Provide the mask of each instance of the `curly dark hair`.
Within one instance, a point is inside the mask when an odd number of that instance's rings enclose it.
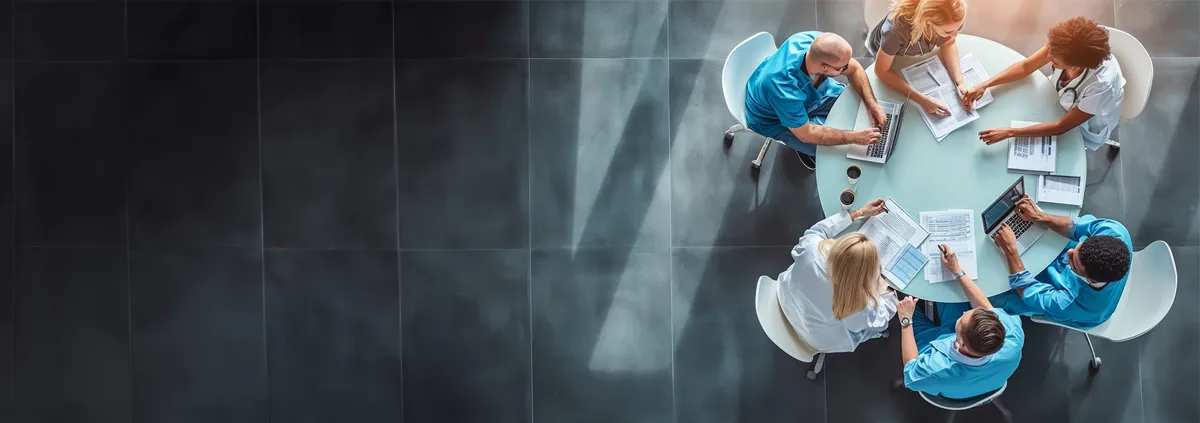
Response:
[[[1048,31],[1048,44],[1050,54],[1068,66],[1096,69],[1111,54],[1108,31],[1092,20],[1084,17],[1076,17],[1056,24]]]
[[[1106,235],[1096,235],[1088,238],[1076,248],[1076,255],[1083,266],[1086,277],[1098,282],[1112,282],[1122,279],[1128,273],[1131,262],[1131,252],[1127,244],[1115,237]]]
[[[992,354],[1000,350],[1004,343],[1006,331],[995,312],[983,309],[977,309],[964,329],[964,342],[975,352],[984,356]]]

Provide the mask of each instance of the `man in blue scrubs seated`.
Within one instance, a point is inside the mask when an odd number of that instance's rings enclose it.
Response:
[[[901,324],[904,385],[913,390],[954,399],[965,399],[985,394],[1001,388],[1018,367],[1024,339],[1020,318],[993,307],[975,283],[963,272],[953,251],[943,244],[942,264],[957,276],[957,280],[970,303],[938,304],[939,325],[920,312],[915,312],[916,298],[909,297],[899,303],[897,314]]]
[[[844,74],[866,104],[877,127],[887,120],[886,116],[873,95],[866,72],[858,61],[852,58],[852,48],[843,38],[835,34],[811,31],[796,34],[788,38],[775,53],[765,59],[750,77],[745,98],[747,124],[754,132],[783,142],[796,151],[807,168],[815,169],[816,145],[871,144],[880,139],[879,128],[871,128],[855,131],[841,130],[824,127],[825,119],[838,96],[844,91],[845,85],[831,78]]]
[[[1068,217],[1046,214],[1027,197],[1017,203],[1017,212],[1022,219],[1043,224],[1071,240],[1057,259],[1044,271],[1035,277],[1026,270],[1017,250],[1013,232],[1006,226],[996,233],[994,240],[1005,254],[1010,273],[1009,284],[1015,291],[996,297],[997,303],[1010,312],[1023,315],[1041,315],[1054,322],[1081,329],[1090,329],[1106,321],[1113,313],[1121,297],[1131,264],[1132,246],[1130,234],[1122,224],[1113,220],[1086,215],[1075,221]]]

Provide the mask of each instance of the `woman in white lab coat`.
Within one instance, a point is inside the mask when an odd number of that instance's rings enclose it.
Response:
[[[850,233],[835,239],[856,218],[873,216],[883,212],[883,200],[879,199],[858,210],[839,213],[818,223],[806,231],[792,251],[794,263],[779,276],[780,287],[779,300],[785,316],[798,335],[809,345],[821,352],[833,353],[854,351],[858,344],[880,336],[896,312],[897,296],[888,288],[881,275],[881,269],[876,245],[860,233]]]
[[[1125,82],[1118,63],[1111,54],[1108,30],[1085,17],[1077,17],[1056,24],[1048,31],[1048,43],[1030,57],[1010,66],[983,83],[967,90],[963,98],[972,102],[982,97],[987,88],[1022,79],[1049,63],[1055,69],[1050,78],[1058,93],[1058,104],[1068,112],[1059,119],[1021,128],[997,128],[980,131],[979,138],[989,146],[1009,138],[1058,135],[1076,127],[1080,129],[1086,147],[1095,151],[1107,142],[1120,117]]]

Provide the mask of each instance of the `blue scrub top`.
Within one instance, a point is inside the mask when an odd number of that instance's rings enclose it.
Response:
[[[788,38],[776,52],[759,65],[748,81],[745,100],[747,124],[755,132],[767,137],[774,137],[789,128],[799,128],[809,121],[809,114],[828,102],[835,100],[846,89],[843,84],[825,76],[819,87],[814,87],[812,78],[801,70],[805,54],[820,31],[799,32]]]
[[[964,356],[952,348],[956,337],[954,330],[955,322],[970,306],[965,303],[951,304],[938,304],[941,325],[919,329],[914,325],[915,336],[918,349],[918,357],[906,363],[903,370],[905,386],[913,390],[954,399],[963,399],[978,396],[1001,388],[1017,368],[1021,358],[1024,336],[1019,317],[1007,313],[1000,309],[993,309],[1006,331],[1005,341],[1001,349],[992,355],[976,359]],[[918,311],[916,315],[928,323],[927,318]]]
[[[1117,281],[1111,282],[1098,290],[1091,287],[1086,280],[1075,274],[1070,268],[1067,250],[1075,247],[1091,236],[1108,235],[1120,239],[1132,251],[1131,237],[1127,229],[1117,221],[1097,218],[1086,214],[1077,221],[1069,243],[1057,259],[1044,271],[1035,278],[1026,271],[1009,276],[1012,286],[1022,286],[1030,283],[1030,278],[1037,280],[1027,287],[1018,301],[1007,301],[1003,307],[1008,311],[1025,315],[1042,315],[1054,322],[1081,329],[1090,329],[1109,319],[1117,306],[1129,273]]]

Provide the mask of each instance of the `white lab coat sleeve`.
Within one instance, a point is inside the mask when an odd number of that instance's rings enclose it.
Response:
[[[1092,115],[1101,115],[1112,106],[1115,100],[1116,93],[1111,84],[1103,81],[1096,81],[1081,93],[1081,97],[1077,105],[1080,110]]]
[[[875,299],[875,304],[868,304],[867,308],[846,320],[847,329],[853,332],[881,332],[887,328],[890,321],[896,312],[898,302],[898,298],[894,292],[889,292]]]
[[[852,221],[848,212],[842,211],[817,223],[809,229],[805,231],[804,236],[815,235],[823,239],[829,239],[837,237],[843,231],[849,227]]]

